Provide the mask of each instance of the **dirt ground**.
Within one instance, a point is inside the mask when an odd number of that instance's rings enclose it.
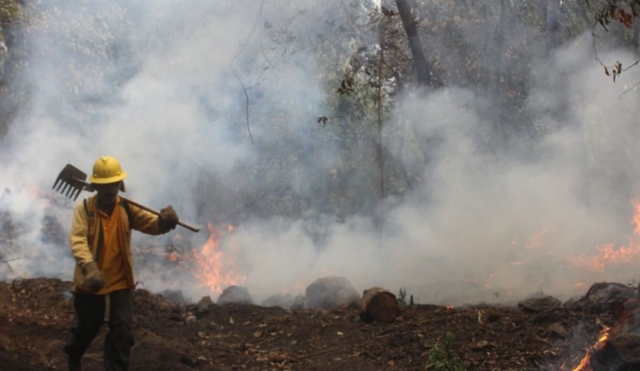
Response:
[[[446,349],[447,333],[452,334],[451,353],[460,357],[466,370],[572,370],[585,354],[585,349],[596,340],[603,325],[613,325],[613,319],[607,314],[597,315],[558,308],[537,313],[525,313],[516,307],[488,306],[483,305],[454,308],[426,305],[405,306],[396,322],[391,324],[372,324],[361,322],[357,308],[329,311],[307,309],[299,310],[238,304],[212,305],[205,310],[194,305],[176,303],[140,289],[135,292],[135,346],[132,351],[132,370],[425,370],[434,359],[435,349]],[[62,370],[65,366],[65,359],[61,351],[73,318],[73,301],[69,292],[72,283],[53,279],[39,278],[0,283],[0,370]],[[102,370],[102,355],[101,348],[107,327],[105,326],[83,360],[85,370]]]

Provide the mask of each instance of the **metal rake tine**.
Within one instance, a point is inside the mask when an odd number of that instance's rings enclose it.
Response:
[[[54,188],[55,190],[56,186],[60,180],[59,178],[57,179],[56,179],[52,187],[53,190]]]
[[[77,189],[77,192],[76,192],[74,197],[72,194],[73,198],[74,201],[77,200],[77,199],[80,194],[82,190],[83,189]]]
[[[66,193],[66,197],[70,197],[70,195],[74,192],[76,188],[74,186],[70,186],[67,192]]]
[[[65,183],[64,187],[62,187],[62,189],[60,191],[61,194],[64,195],[66,191],[70,188],[70,184],[69,183]]]
[[[81,188],[75,187],[73,191],[70,194],[70,198],[73,197],[75,196],[73,195],[79,194],[82,190]]]
[[[61,192],[61,189],[65,186],[66,186],[67,183],[65,181],[61,181],[56,190],[56,191]]]

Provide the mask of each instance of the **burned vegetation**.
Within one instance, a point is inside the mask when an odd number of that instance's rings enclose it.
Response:
[[[344,277],[325,277],[308,286],[306,300],[266,302],[261,305],[252,304],[246,289],[223,293],[216,301],[207,296],[193,303],[139,289],[135,291],[135,325],[136,343],[132,351],[132,370],[266,370],[423,370],[427,369],[446,370],[637,370],[638,338],[637,325],[638,299],[636,290],[624,285],[605,283],[595,285],[582,297],[563,304],[546,296],[533,297],[516,305],[493,305],[481,304],[456,307],[418,304],[397,306],[397,301],[388,302],[392,294],[378,288],[365,292],[361,299]],[[63,370],[67,362],[60,351],[73,317],[72,283],[60,280],[40,278],[0,283],[0,370]],[[83,363],[88,370],[101,370],[103,330],[88,352]],[[384,294],[378,305],[391,305],[377,321],[375,315],[362,316],[375,294]],[[311,307],[308,303],[322,303],[323,308]],[[397,309],[396,316],[388,316]]]

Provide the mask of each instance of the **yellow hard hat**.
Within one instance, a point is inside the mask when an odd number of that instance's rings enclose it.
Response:
[[[111,156],[104,156],[95,161],[93,168],[93,173],[89,179],[90,183],[97,184],[105,184],[114,183],[122,180],[127,177],[127,173],[123,171],[118,160]]]

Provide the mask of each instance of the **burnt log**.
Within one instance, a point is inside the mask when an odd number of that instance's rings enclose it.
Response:
[[[391,323],[395,321],[399,311],[398,304],[396,297],[394,294],[382,288],[376,287],[363,291],[363,295],[361,302],[362,311],[360,313],[361,320],[365,322]]]

